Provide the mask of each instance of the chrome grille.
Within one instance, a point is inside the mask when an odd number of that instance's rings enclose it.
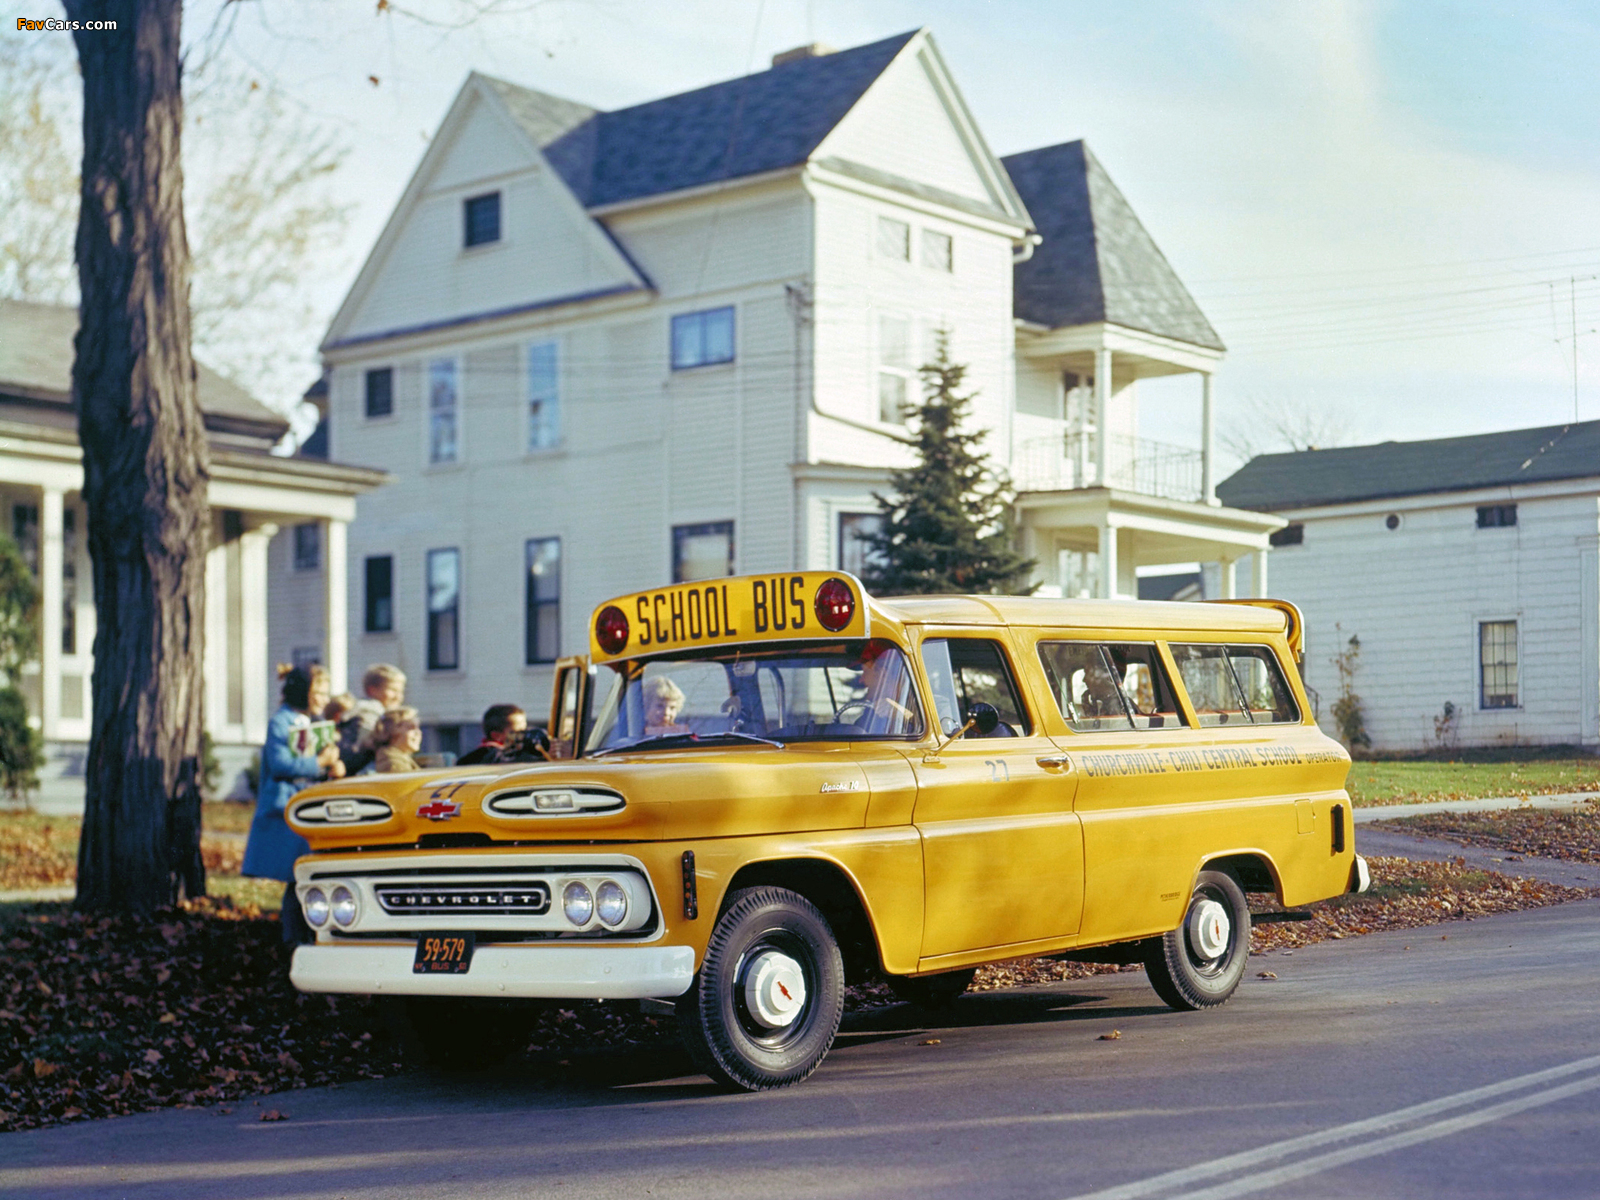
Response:
[[[381,906],[387,914],[449,914],[460,913],[541,915],[549,911],[551,895],[548,885],[541,881],[470,884],[380,884],[373,889]]]

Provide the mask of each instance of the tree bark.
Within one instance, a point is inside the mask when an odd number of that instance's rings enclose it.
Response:
[[[84,84],[82,193],[76,248],[81,297],[72,385],[83,453],[85,501],[97,616],[85,817],[79,851],[77,906],[91,910],[146,913],[206,887],[199,846],[202,653],[205,555],[209,543],[208,450],[197,394],[190,330],[190,263],[182,205],[180,1],[176,0],[63,0],[70,21],[116,21],[116,31],[74,31]]]

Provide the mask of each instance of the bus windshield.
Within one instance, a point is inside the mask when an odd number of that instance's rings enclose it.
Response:
[[[888,641],[875,640],[785,649],[726,648],[640,662],[613,663],[611,689],[600,704],[586,752],[762,738],[780,742],[812,740],[913,739],[922,737],[924,725],[915,682],[905,654]]]

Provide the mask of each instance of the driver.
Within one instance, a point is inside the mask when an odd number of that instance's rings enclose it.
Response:
[[[867,690],[863,702],[870,712],[864,723],[867,733],[901,733],[916,723],[913,711],[900,701],[908,698],[909,678],[902,665],[902,659],[891,643],[879,640],[866,642],[861,653],[861,685]]]
[[[645,681],[642,687],[644,714],[644,737],[666,736],[689,733],[689,726],[677,724],[676,719],[686,700],[684,692],[668,676],[655,676]]]

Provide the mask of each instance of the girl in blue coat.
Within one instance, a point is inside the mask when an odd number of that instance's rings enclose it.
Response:
[[[284,816],[287,803],[302,787],[321,778],[340,778],[344,773],[337,744],[326,747],[318,756],[296,754],[289,744],[292,732],[306,726],[322,712],[330,697],[330,679],[324,667],[315,664],[309,667],[280,667],[282,705],[269,723],[261,756],[257,806],[248,837],[241,873],[246,876],[279,880],[287,883],[281,916],[284,938],[291,943],[306,940],[309,934],[293,888],[293,862],[310,851],[307,841],[288,827]]]

